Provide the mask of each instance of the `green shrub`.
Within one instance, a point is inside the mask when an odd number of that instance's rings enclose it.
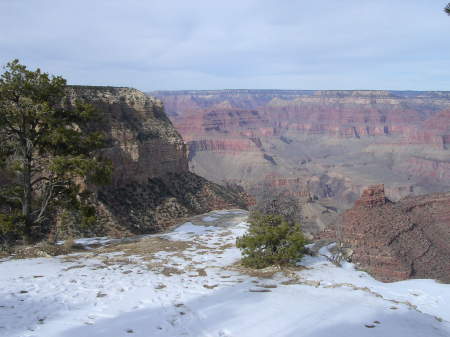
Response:
[[[0,212],[0,246],[7,246],[20,237],[23,233],[23,222],[21,218],[16,214],[7,214]]]
[[[247,234],[237,239],[237,247],[240,248],[243,256],[242,263],[244,266],[258,269],[267,267],[273,265],[283,265],[294,264],[302,257],[306,250],[305,245],[307,241],[302,233],[300,225],[290,225],[281,215],[271,215],[253,214],[249,220],[250,226]]]

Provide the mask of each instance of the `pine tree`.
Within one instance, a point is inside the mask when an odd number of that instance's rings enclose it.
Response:
[[[250,217],[250,226],[247,234],[237,239],[237,247],[241,249],[243,257],[241,262],[245,266],[255,268],[264,268],[273,265],[283,265],[294,264],[302,257],[305,252],[305,245],[307,241],[302,233],[300,225],[290,225],[281,215],[265,215],[257,213]]]
[[[98,150],[104,147],[104,135],[98,132],[92,131],[89,125],[98,117],[93,107],[79,102],[72,108],[63,108],[66,82],[61,76],[50,76],[39,69],[31,71],[21,64],[17,59],[6,65],[0,79],[0,163],[3,174],[8,178],[0,187],[0,234],[11,232],[19,233],[28,241],[35,239],[49,219],[52,208],[58,206],[75,207],[92,220],[93,212],[86,202],[89,193],[85,187],[91,184],[99,184],[107,182],[111,172],[111,165],[100,157]]]

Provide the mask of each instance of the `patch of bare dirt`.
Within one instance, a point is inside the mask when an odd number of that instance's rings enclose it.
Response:
[[[159,237],[149,237],[138,241],[113,244],[100,248],[95,251],[99,254],[108,253],[120,251],[124,253],[125,256],[137,255],[142,256],[150,256],[156,253],[161,251],[170,252],[182,251],[187,249],[191,247],[193,243],[189,241],[173,241]]]
[[[269,279],[267,278],[272,278],[275,274],[279,273],[283,273],[287,277],[299,277],[295,274],[298,272],[308,268],[301,266],[292,267],[294,266],[271,266],[266,268],[260,269],[255,269],[246,267],[238,262],[230,266],[223,268],[229,270],[236,271],[242,274],[248,275],[252,277],[264,278]]]
[[[161,272],[164,275],[169,277],[175,275],[183,274],[185,271],[182,270],[177,268],[164,266]]]
[[[16,259],[36,258],[41,257],[49,257],[68,254],[76,251],[67,247],[60,245],[51,244],[46,242],[44,242],[31,246],[20,246],[16,247],[13,251],[12,257]]]

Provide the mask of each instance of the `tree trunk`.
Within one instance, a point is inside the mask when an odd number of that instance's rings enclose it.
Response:
[[[32,176],[32,155],[30,154],[28,148],[25,151],[26,154],[23,160],[23,180],[22,182],[23,186],[22,209],[22,214],[24,221],[24,239],[27,243],[31,243],[33,240],[32,225],[33,227],[32,210],[32,182],[31,184]]]

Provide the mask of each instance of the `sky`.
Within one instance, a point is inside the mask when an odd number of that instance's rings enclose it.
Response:
[[[450,18],[442,10],[448,1],[432,0],[208,0],[0,0],[0,65],[5,65],[8,61],[17,58],[31,69],[38,67],[51,74],[60,75],[67,79],[69,84],[126,86],[145,91],[195,89],[330,89],[450,90]]]

